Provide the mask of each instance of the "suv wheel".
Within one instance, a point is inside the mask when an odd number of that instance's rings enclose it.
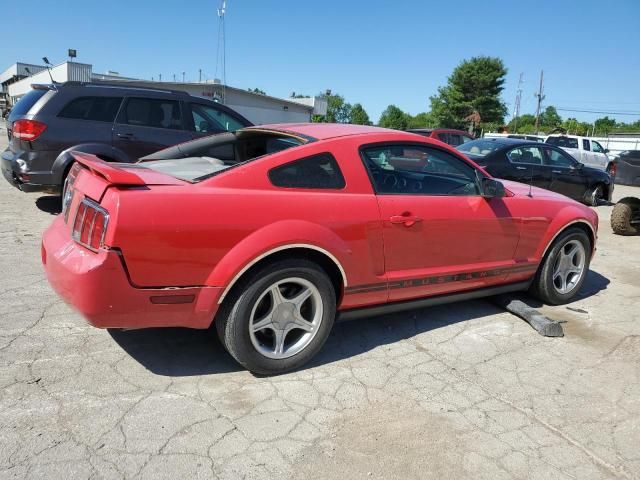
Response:
[[[237,361],[249,370],[258,374],[272,374],[281,373],[300,367],[314,356],[326,341],[334,322],[336,307],[336,297],[333,285],[325,272],[314,263],[302,259],[281,261],[267,265],[246,279],[233,295],[228,298],[215,322],[219,337],[227,350]]]
[[[553,305],[563,304],[572,300],[579,291],[585,281],[589,267],[591,256],[591,243],[585,232],[576,228],[569,228],[557,238],[543,260],[537,273],[531,288],[532,293],[545,303]]]

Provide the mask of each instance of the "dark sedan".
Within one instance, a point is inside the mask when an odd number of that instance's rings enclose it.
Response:
[[[507,138],[484,138],[461,144],[457,149],[482,166],[493,176],[536,186],[560,193],[575,200],[594,206],[605,200],[610,201],[614,188],[612,179],[606,172],[585,166],[560,148],[548,144]]]
[[[640,186],[640,150],[630,150],[621,152],[617,159],[617,169],[615,177],[615,183],[625,185]]]

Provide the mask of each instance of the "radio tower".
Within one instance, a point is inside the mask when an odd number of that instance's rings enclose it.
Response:
[[[225,27],[226,0],[221,0],[219,8],[217,9],[218,21],[218,40],[216,56],[216,61],[215,78],[218,79],[218,70],[220,67],[222,92],[220,101],[224,104],[225,102],[226,74],[226,58]]]
[[[523,82],[523,73],[521,73],[519,77],[517,92],[514,105],[513,122],[513,133],[517,133],[517,121],[519,116],[520,110],[522,91],[521,87]]]

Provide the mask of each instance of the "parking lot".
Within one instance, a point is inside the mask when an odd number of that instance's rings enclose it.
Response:
[[[564,323],[564,338],[543,338],[520,319],[485,301],[472,301],[389,316],[338,324],[321,353],[304,370],[275,377],[257,377],[241,369],[206,332],[180,329],[117,331],[95,330],[58,298],[46,282],[40,260],[40,236],[58,210],[55,197],[21,193],[0,180],[0,478],[213,478],[230,479],[301,478],[322,479],[355,478],[534,478],[640,478],[640,237],[614,237],[609,227],[610,206],[601,206],[598,250],[579,300],[565,306],[540,308],[549,316]],[[613,199],[640,194],[640,188],[617,186]],[[6,148],[6,133],[0,123],[0,150]]]

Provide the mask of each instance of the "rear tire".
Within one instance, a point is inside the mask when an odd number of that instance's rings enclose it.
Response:
[[[580,290],[586,278],[591,258],[592,250],[591,241],[584,231],[574,227],[566,230],[557,237],[543,259],[530,289],[531,293],[546,304],[557,305],[570,302]]]
[[[615,234],[628,236],[640,234],[640,229],[630,223],[633,217],[634,208],[635,207],[623,201],[619,201],[613,208],[610,221],[612,229]],[[637,205],[635,208],[640,208]]]
[[[279,374],[298,368],[310,360],[321,348],[328,337],[334,322],[336,311],[336,292],[326,272],[315,263],[302,259],[293,259],[274,262],[266,265],[241,281],[225,301],[215,321],[215,326],[222,343],[233,358],[250,371],[257,374]]]

